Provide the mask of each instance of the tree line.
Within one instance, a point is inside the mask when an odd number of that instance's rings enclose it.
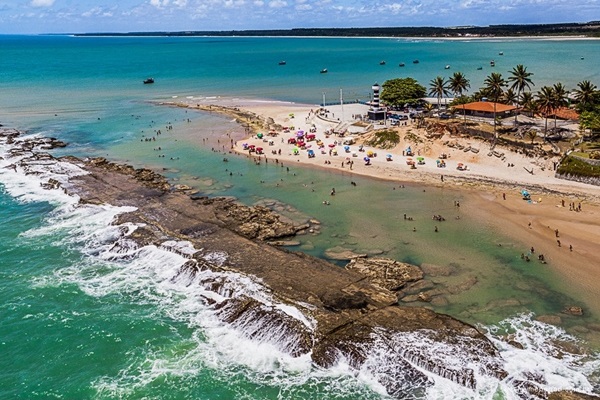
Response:
[[[548,129],[548,118],[554,116],[556,129],[557,110],[570,106],[571,99],[568,95],[573,94],[572,98],[575,102],[574,108],[580,115],[580,125],[582,129],[589,129],[594,136],[600,134],[600,92],[597,86],[588,80],[581,81],[573,91],[569,91],[561,82],[541,87],[536,93],[531,90],[535,85],[532,79],[533,73],[528,71],[524,65],[519,64],[509,71],[506,79],[500,72],[493,72],[484,79],[483,84],[479,89],[470,95],[466,94],[471,87],[470,80],[461,72],[455,72],[448,78],[438,76],[430,81],[428,89],[412,78],[399,78],[386,81],[383,85],[381,96],[382,101],[389,105],[402,107],[406,104],[420,104],[427,94],[438,99],[438,109],[441,103],[441,99],[453,93],[454,99],[449,105],[455,106],[488,99],[494,102],[518,107],[520,111],[530,115],[541,114],[545,119],[544,137]]]
[[[516,24],[481,26],[443,27],[376,27],[354,28],[305,28],[283,29],[255,30],[194,31],[183,31],[175,32],[165,31],[143,32],[109,33],[90,33],[76,34],[76,36],[211,36],[298,36],[305,37],[322,36],[345,37],[450,37],[473,36],[564,36],[583,35],[593,37],[600,36],[600,21],[591,21],[582,23],[530,24]]]

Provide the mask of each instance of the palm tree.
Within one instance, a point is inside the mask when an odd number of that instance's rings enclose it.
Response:
[[[559,83],[554,84],[553,89],[553,103],[554,101],[553,107],[555,111],[563,107],[568,106],[568,93],[566,89],[563,84],[559,82]],[[557,117],[556,112],[554,114],[555,130],[557,126]]]
[[[511,88],[510,88],[505,92],[503,93],[502,100],[505,104],[514,105],[518,103],[518,98],[519,100],[518,94]]]
[[[496,104],[501,96],[503,95],[503,89],[506,85],[506,82],[500,73],[492,72],[484,81],[485,87],[484,89],[489,96],[493,99],[494,103],[494,135],[497,140],[496,119]]]
[[[593,105],[595,98],[596,93],[597,95],[597,87],[588,80],[584,80],[584,81],[577,83],[578,89],[575,90],[575,99],[579,102],[581,107],[585,109],[589,105]]]
[[[512,75],[508,79],[509,82],[511,82],[510,89],[517,90],[517,98],[520,98],[522,93],[524,93],[525,89],[530,89],[531,86],[534,85],[530,77],[534,74],[526,71],[528,69],[521,64],[519,64],[510,71],[508,72]],[[517,118],[518,114],[516,112],[515,117],[515,126],[517,123]]]
[[[438,113],[441,105],[441,97],[449,95],[448,84],[442,76],[437,76],[435,79],[430,81],[430,88],[429,95],[437,97],[438,103]]]
[[[554,92],[553,88],[548,86],[544,86],[537,92],[536,97],[537,97],[536,104],[539,109],[545,117],[544,140],[546,140],[547,132],[547,119],[549,114],[551,114],[554,109]]]
[[[523,109],[524,110],[532,114],[536,112],[537,107],[534,96],[531,92],[523,92],[520,97],[520,103]]]
[[[451,90],[455,97],[462,97],[464,91],[467,91],[468,88],[470,88],[470,81],[460,72],[455,72],[452,77],[449,78],[448,83],[448,88]],[[463,115],[466,123],[466,111],[463,106]]]

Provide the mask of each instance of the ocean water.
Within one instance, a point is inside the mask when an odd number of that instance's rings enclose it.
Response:
[[[57,36],[0,36],[0,124],[69,141],[69,147],[55,153],[99,156],[157,168],[175,182],[189,183],[205,195],[231,195],[248,204],[266,204],[299,222],[313,217],[322,222],[321,235],[301,237],[301,250],[323,258],[327,249],[343,248],[383,255],[408,262],[451,265],[456,273],[440,280],[449,288],[476,277],[478,282],[472,288],[447,295],[448,304],[438,305],[436,309],[485,328],[503,355],[510,377],[503,381],[482,377],[475,392],[433,375],[436,384],[425,394],[427,398],[517,398],[509,381],[522,378],[532,370],[544,376],[546,389],[571,388],[587,392],[598,391],[597,333],[586,327],[598,321],[594,309],[582,319],[564,317],[561,328],[535,321],[536,315],[557,314],[565,305],[581,301],[544,267],[535,263],[524,265],[518,255],[528,246],[497,234],[491,228],[460,213],[452,206],[456,199],[468,210],[469,202],[460,192],[407,185],[369,180],[350,175],[265,164],[258,166],[244,157],[229,155],[226,164],[219,149],[241,130],[232,120],[212,115],[159,106],[153,102],[185,97],[232,97],[313,103],[321,102],[323,93],[334,102],[341,88],[346,98],[368,99],[370,84],[401,76],[413,76],[425,85],[448,65],[466,74],[475,89],[491,70],[489,59],[496,59],[495,71],[504,72],[522,62],[534,75],[535,88],[561,80],[569,89],[585,78],[598,83],[597,41],[492,40],[463,42],[385,39],[207,38],[80,38]],[[120,231],[107,223],[125,208],[76,206],[75,199],[40,189],[41,176],[31,176],[5,168],[12,161],[0,158],[0,311],[0,398],[40,398],[349,399],[386,397],[384,390],[369,371],[354,371],[342,361],[327,371],[312,366],[308,358],[291,358],[271,342],[249,341],[235,328],[220,323],[209,307],[199,303],[192,285],[172,279],[185,259],[160,246],[135,249],[125,257],[109,251]],[[240,276],[230,276],[236,291],[246,290],[262,298],[260,287]],[[431,214],[442,214],[448,218],[437,235],[432,230]],[[557,347],[559,341],[587,348],[586,356]],[[526,348],[517,350],[500,340],[509,332]],[[399,338],[414,346],[431,347],[423,337]],[[142,139],[169,125],[174,126],[153,143]],[[336,186],[335,205],[324,208],[321,200]],[[456,364],[460,359],[441,348],[435,352]],[[157,79],[154,85],[141,84],[149,75]],[[407,226],[403,213],[414,216],[414,222]],[[2,142],[0,149],[2,158],[10,146]],[[386,363],[374,354],[371,363]]]

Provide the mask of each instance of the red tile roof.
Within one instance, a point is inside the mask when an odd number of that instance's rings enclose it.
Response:
[[[456,106],[454,107],[461,110],[463,109],[473,111],[494,113],[494,102],[482,101],[479,102],[474,102]],[[515,110],[518,108],[516,107],[500,103],[496,103],[496,112],[498,113]]]
[[[553,113],[550,115],[552,116],[556,115],[557,118],[567,120],[577,120],[579,119],[579,115],[576,110],[565,107],[562,107],[558,109]]]

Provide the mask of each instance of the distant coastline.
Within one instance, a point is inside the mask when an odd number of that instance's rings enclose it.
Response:
[[[583,23],[529,24],[447,27],[377,27],[355,28],[307,28],[251,30],[201,31],[183,31],[175,32],[163,31],[141,32],[108,32],[82,33],[72,34],[76,36],[158,36],[181,37],[212,36],[228,37],[233,36],[256,37],[260,36],[287,37],[381,37],[426,38],[462,38],[466,39],[481,38],[518,37],[565,37],[600,38],[600,20]]]

